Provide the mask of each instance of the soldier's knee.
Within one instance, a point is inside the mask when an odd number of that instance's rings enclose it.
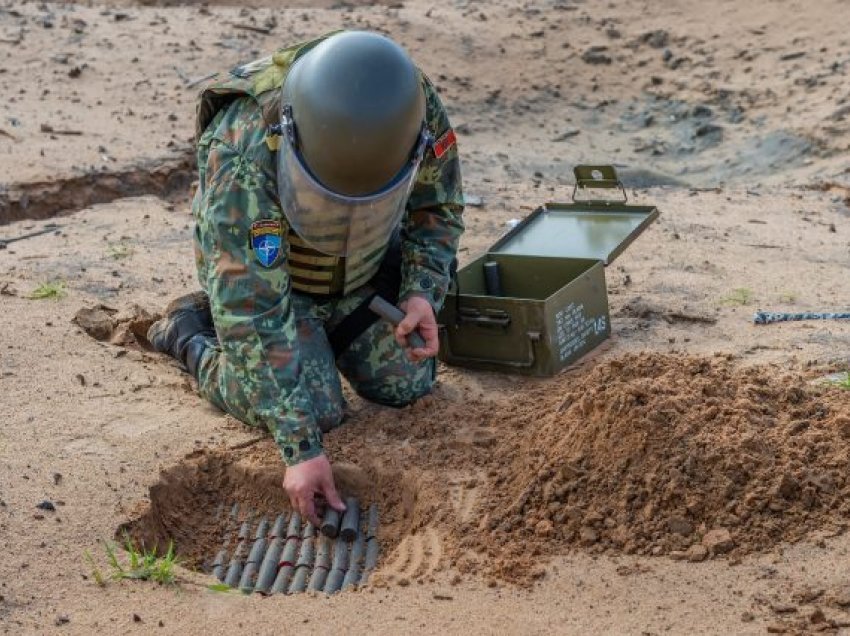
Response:
[[[361,397],[380,404],[398,408],[407,406],[422,397],[431,393],[435,379],[436,364],[433,359],[421,365],[415,372],[408,375],[392,375],[387,377],[375,378],[369,381],[359,383],[355,390]]]

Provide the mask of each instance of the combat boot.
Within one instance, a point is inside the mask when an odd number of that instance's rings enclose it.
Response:
[[[167,354],[178,360],[191,375],[197,378],[197,368],[204,351],[216,338],[208,296],[205,292],[193,292],[172,301],[166,308],[164,317],[150,326],[147,336],[154,350]]]

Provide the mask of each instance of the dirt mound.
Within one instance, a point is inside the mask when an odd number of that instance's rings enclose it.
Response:
[[[145,350],[152,350],[147,337],[147,332],[153,322],[161,318],[160,314],[151,312],[135,303],[131,304],[121,310],[101,304],[91,307],[81,308],[75,315],[72,321],[94,339],[124,347]]]
[[[555,553],[577,545],[594,552],[611,551],[644,554],[667,554],[696,561],[716,553],[743,553],[771,548],[781,541],[797,541],[814,529],[845,524],[850,505],[846,467],[850,454],[850,392],[810,385],[805,378],[772,367],[740,368],[726,358],[698,358],[680,355],[640,354],[603,362],[579,380],[567,377],[531,393],[511,407],[489,471],[491,482],[481,537],[466,543],[495,557],[496,572],[506,577],[523,570],[516,561],[536,552]]]
[[[406,409],[392,410],[362,403],[349,424],[326,435],[326,447],[335,464],[340,491],[381,507],[382,572],[375,581],[423,580],[445,567],[525,584],[544,574],[547,558],[576,549],[616,553],[664,555],[696,561],[722,554],[737,555],[770,549],[784,541],[797,541],[813,531],[840,532],[850,511],[850,485],[845,471],[850,455],[850,391],[811,383],[804,375],[768,366],[743,368],[725,357],[705,358],[681,355],[639,354],[606,361],[532,385],[526,383],[494,403],[472,393],[442,390]],[[269,440],[245,448],[199,454],[166,471],[151,491],[151,501],[126,529],[149,545],[175,540],[180,556],[198,565],[217,551],[227,522],[216,510],[237,500],[244,510],[281,511],[288,507],[280,484],[283,470],[278,451]]]

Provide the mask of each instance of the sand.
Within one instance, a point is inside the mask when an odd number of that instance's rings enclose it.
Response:
[[[0,402],[5,409],[0,443],[0,627],[4,633],[470,633],[685,633],[846,632],[850,623],[847,517],[848,392],[814,381],[850,365],[850,324],[831,321],[752,326],[754,310],[845,310],[848,296],[847,35],[842,2],[647,3],[501,2],[432,5],[412,0],[404,3],[241,8],[218,4],[86,4],[11,2],[0,8],[0,175],[0,240],[58,223],[59,229],[0,249]],[[285,508],[279,455],[268,440],[204,403],[174,363],[145,349],[144,328],[174,296],[195,288],[187,191],[191,180],[192,105],[199,78],[287,42],[341,26],[383,29],[405,44],[441,89],[458,133],[467,192],[483,200],[469,209],[460,255],[467,262],[500,237],[507,225],[548,200],[569,200],[572,165],[593,161],[617,163],[632,201],[658,205],[662,217],[607,269],[613,338],[560,377],[536,380],[444,367],[434,396],[399,412],[352,399],[348,424],[326,437],[342,490],[382,506],[383,561],[370,589],[334,597],[258,598],[212,592],[202,568],[220,540],[217,505],[233,498],[271,509]],[[85,551],[108,573],[103,545],[125,529],[148,544],[175,540],[185,567],[178,570],[179,591],[135,580],[95,585]],[[64,280],[66,295],[57,299],[28,299],[40,282]],[[48,499],[55,511],[35,507]]]

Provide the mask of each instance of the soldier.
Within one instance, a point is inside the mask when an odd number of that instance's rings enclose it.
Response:
[[[287,467],[283,484],[294,508],[318,525],[314,500],[319,495],[340,512],[346,508],[336,491],[330,464],[322,449],[322,434],[342,423],[345,405],[339,372],[363,398],[399,408],[430,392],[435,376],[438,340],[435,316],[444,301],[463,223],[460,167],[454,133],[434,87],[401,47],[386,37],[370,32],[341,32],[279,50],[270,56],[234,69],[226,79],[213,81],[200,95],[196,131],[199,184],[193,203],[197,273],[203,290],[174,300],[148,334],[153,347],[178,359],[198,381],[200,395],[248,425],[268,428],[279,447]],[[376,294],[399,304],[407,316],[396,328],[376,318],[367,305]],[[417,329],[426,346],[411,350],[406,337]]]

